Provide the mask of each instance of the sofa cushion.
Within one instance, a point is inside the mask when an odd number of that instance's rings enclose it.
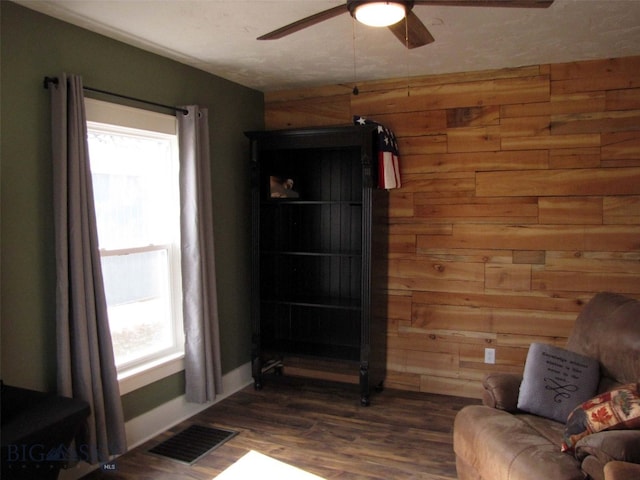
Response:
[[[635,429],[640,428],[640,394],[636,383],[632,383],[601,394],[583,403],[575,408],[568,417],[561,446],[562,451],[568,451],[573,450],[578,440],[588,435],[606,430]]]
[[[459,478],[480,478],[488,480],[584,480],[579,461],[573,456],[560,452],[557,441],[561,438],[561,427],[554,440],[550,441],[540,434],[541,424],[532,429],[531,422],[546,422],[552,427],[553,421],[541,418],[535,419],[527,414],[514,414],[484,406],[474,405],[465,407],[456,415],[453,434],[454,451],[465,463],[474,467],[477,475]]]
[[[575,458],[580,461],[588,457],[596,457],[604,464],[610,461],[618,460],[640,464],[640,430],[610,430],[600,432],[584,437],[578,441],[575,447]]]
[[[551,345],[539,343],[531,343],[525,364],[523,379],[519,393],[517,407],[521,410],[555,420],[564,423],[572,410],[578,405],[596,394],[600,376],[598,361],[592,358]]]
[[[640,465],[632,463],[616,461],[608,462],[604,467],[604,476],[606,480],[617,480],[634,479],[640,478]]]
[[[562,441],[564,430],[564,424],[536,415],[522,413],[518,415],[518,419],[527,425],[550,443],[557,446]]]

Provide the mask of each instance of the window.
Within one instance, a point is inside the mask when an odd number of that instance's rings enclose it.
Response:
[[[184,352],[180,266],[180,227],[179,218],[178,149],[175,117],[98,101],[86,98],[88,138],[102,268],[116,365],[120,379],[182,356]]]

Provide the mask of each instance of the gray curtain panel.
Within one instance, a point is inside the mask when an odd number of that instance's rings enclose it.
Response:
[[[78,76],[61,74],[57,85],[50,85],[52,112],[52,129],[56,274],[57,367],[58,375],[57,382],[59,394],[87,401],[91,407],[91,416],[76,441],[78,458],[93,464],[107,461],[114,455],[126,452],[126,440],[123,415],[107,313],[98,244],[88,147],[82,79]]]
[[[178,113],[180,164],[181,230],[181,252],[183,295],[183,308],[185,339],[185,360],[186,398],[188,402],[203,403],[214,400],[217,392],[222,392],[222,381],[217,294],[215,272],[211,179],[211,162],[209,142],[208,110],[197,106],[186,106],[187,113]]]

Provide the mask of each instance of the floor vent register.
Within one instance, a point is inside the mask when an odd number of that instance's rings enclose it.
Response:
[[[199,425],[192,425],[159,444],[149,450],[149,453],[168,458],[175,461],[191,465],[207,454],[235,436],[238,432],[205,426]]]

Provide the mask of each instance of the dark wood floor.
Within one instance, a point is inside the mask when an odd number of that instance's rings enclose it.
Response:
[[[452,426],[455,413],[465,405],[477,401],[454,397],[393,390],[386,390],[373,396],[370,407],[360,407],[358,389],[353,385],[279,377],[267,381],[261,392],[248,387],[119,458],[114,462],[115,472],[96,471],[83,478],[94,480],[142,480],[195,479],[210,480],[250,450],[254,450],[327,479],[401,480],[406,479],[447,480],[456,479],[454,455],[452,449]],[[192,424],[202,424],[240,432],[235,437],[191,466],[148,454],[147,450]]]

